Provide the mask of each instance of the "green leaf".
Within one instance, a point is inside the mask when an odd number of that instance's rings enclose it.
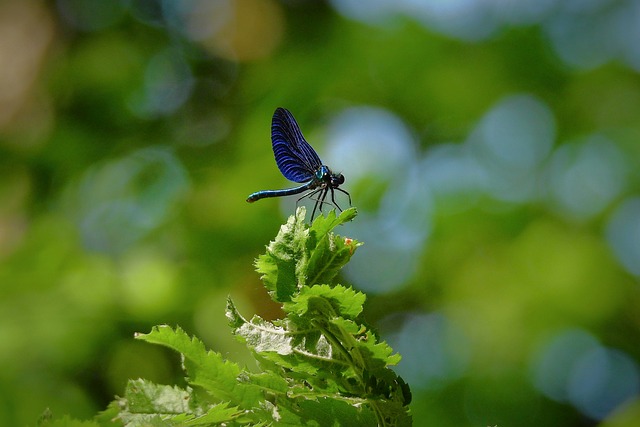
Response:
[[[261,397],[259,390],[246,384],[238,383],[236,379],[241,371],[237,364],[224,360],[219,353],[207,350],[202,342],[196,338],[189,337],[183,330],[178,327],[174,330],[167,325],[154,327],[149,334],[137,334],[136,338],[150,343],[159,344],[170,348],[182,354],[184,368],[188,376],[188,382],[193,385],[201,387],[212,396],[223,401],[229,401],[233,404],[245,408],[250,408],[256,406]]]
[[[257,316],[248,321],[238,313],[230,298],[228,302],[227,315],[236,335],[246,343],[249,348],[253,351],[265,370],[272,369],[278,371],[283,368],[300,374],[296,378],[306,379],[313,377],[311,381],[324,376],[324,372],[337,372],[349,368],[344,362],[334,358],[331,347],[324,337],[315,329],[299,330],[292,330],[264,320]]]
[[[398,353],[394,354],[392,348],[384,342],[379,342],[377,338],[371,330],[367,330],[361,325],[347,319],[337,318],[330,319],[331,326],[339,331],[343,340],[349,341],[349,347],[354,351],[358,351],[359,355],[359,359],[364,360],[362,366],[370,369],[376,366],[382,366],[395,365],[400,361],[401,357]]]
[[[255,263],[256,270],[262,274],[261,278],[273,299],[278,302],[288,302],[296,291],[302,286],[331,282],[339,271],[349,260],[355,251],[362,244],[352,239],[339,237],[331,232],[335,227],[351,220],[356,216],[357,212],[355,208],[351,208],[344,211],[337,217],[334,209],[326,216],[319,216],[310,227],[304,221],[306,211],[304,207],[299,207],[294,215],[289,218],[286,224],[282,226],[277,236],[267,247],[266,253],[258,257]]]
[[[316,310],[321,315],[328,318],[337,316],[341,316],[350,319],[355,319],[362,311],[366,298],[365,294],[342,286],[317,285],[310,287],[302,287],[299,292],[290,303],[285,303],[283,306],[285,313],[294,313],[301,317],[311,311]]]
[[[321,234],[325,234],[329,232],[339,225],[352,221],[357,215],[357,208],[352,207],[343,211],[337,216],[335,210],[331,210],[326,216],[322,215],[318,216],[313,222],[311,228]]]
[[[183,426],[208,426],[215,425],[235,420],[243,416],[244,412],[239,410],[237,407],[228,407],[227,403],[220,404],[211,406],[203,415],[193,417],[192,419],[184,422]]]
[[[352,402],[326,398],[322,398],[315,400],[306,400],[299,403],[300,409],[300,413],[303,414],[305,419],[315,420],[321,425],[323,425],[323,420],[327,420],[329,413],[332,418],[338,422],[341,427],[350,427],[373,426],[377,425],[375,415],[371,410],[367,410],[362,404],[355,404]]]
[[[275,325],[262,319],[258,316],[254,316],[250,322],[241,316],[230,298],[228,298],[226,313],[231,325],[234,329],[234,334],[242,338],[250,348],[258,352],[271,351],[281,354],[291,354],[293,350],[291,343],[291,338],[285,329]]]
[[[191,389],[182,389],[165,385],[157,385],[144,380],[129,381],[124,398],[117,399],[120,410],[118,417],[126,426],[145,426],[149,425],[168,426],[200,426],[209,425],[232,421],[244,413],[236,407],[228,407],[228,403],[213,405],[201,406],[197,404]]]
[[[122,426],[122,422],[118,422],[118,418],[121,408],[116,399],[109,404],[105,410],[99,412],[93,419],[100,425],[104,425],[112,427]]]
[[[331,283],[339,271],[349,260],[361,243],[349,238],[344,238],[331,232],[337,226],[352,220],[357,213],[354,207],[343,211],[338,218],[333,210],[326,217],[321,216],[316,219],[310,229],[307,241],[307,250],[309,251],[308,262],[305,266],[306,278],[305,284],[310,286],[316,284]]]
[[[158,414],[162,415],[167,414],[173,414],[190,413],[198,409],[191,405],[192,399],[191,390],[187,390],[181,389],[175,386],[159,385],[141,379],[129,381],[125,392],[125,396],[121,401],[121,407],[124,407],[126,412],[133,413]]]
[[[362,243],[333,234],[334,228],[356,217],[356,209],[348,209],[337,216],[335,211],[319,217],[309,226],[304,221],[305,209],[300,207],[281,229],[264,254],[256,260],[256,267],[273,299],[283,303],[284,319],[269,321],[255,315],[249,321],[239,313],[230,297],[227,302],[226,315],[235,335],[249,347],[258,363],[261,372],[249,372],[223,359],[219,353],[208,351],[200,340],[190,337],[180,328],[156,327],[148,334],[137,334],[138,339],[168,347],[180,353],[189,386],[184,388],[157,385],[141,380],[130,382],[124,396],[95,419],[108,425],[113,420],[127,426],[279,425],[284,426],[313,425],[353,425],[407,426],[412,424],[408,408],[411,398],[409,386],[388,367],[399,362],[400,357],[364,323],[362,313],[366,297],[362,292],[331,282]]]
[[[245,372],[239,376],[238,380],[242,382],[249,383],[261,388],[263,391],[274,394],[286,394],[290,389],[289,383],[281,376],[272,371],[265,371],[267,372],[257,373]]]
[[[274,301],[288,301],[298,286],[302,262],[306,264],[305,259],[308,255],[304,246],[309,230],[304,222],[305,210],[302,206],[296,212],[295,216],[290,216],[286,224],[282,225],[275,239],[267,247],[267,252],[256,260],[255,264],[257,272],[262,274],[261,278]]]
[[[385,411],[390,411],[389,419],[398,419],[397,411],[404,413],[409,402],[408,387],[388,366],[397,363],[401,358],[385,343],[379,341],[373,332],[355,320],[360,315],[365,298],[364,294],[341,286],[316,285],[312,287],[303,287],[291,302],[283,304],[288,321],[272,323],[255,316],[250,322],[240,315],[230,299],[227,312],[235,333],[242,338],[253,351],[264,369],[287,374],[290,379],[288,395],[293,398],[316,399],[321,396],[354,404],[353,396],[362,396],[363,402],[369,405],[383,418]],[[272,392],[282,394],[287,383],[277,381],[267,375]]]

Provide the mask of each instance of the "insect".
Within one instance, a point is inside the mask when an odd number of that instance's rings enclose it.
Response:
[[[319,206],[321,213],[328,193],[331,193],[331,202],[338,210],[343,211],[335,200],[335,189],[347,195],[351,206],[351,198],[349,193],[338,187],[346,181],[342,173],[333,173],[329,167],[323,164],[318,155],[305,139],[293,115],[287,110],[283,108],[277,108],[273,114],[271,131],[272,147],[277,165],[282,174],[289,180],[303,184],[294,188],[278,190],[264,190],[253,193],[246,200],[251,203],[264,198],[287,196],[308,192],[298,199],[298,202],[306,196],[316,201],[311,216],[311,222]]]

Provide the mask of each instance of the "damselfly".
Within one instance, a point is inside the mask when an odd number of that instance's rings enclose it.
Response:
[[[331,202],[338,210],[342,210],[335,200],[334,189],[347,195],[351,205],[351,199],[349,193],[338,187],[346,181],[341,173],[333,173],[329,167],[323,164],[318,155],[305,139],[293,115],[287,110],[283,108],[277,108],[273,115],[271,132],[272,146],[277,165],[283,175],[289,180],[303,184],[294,188],[278,190],[264,190],[253,193],[247,198],[247,202],[254,202],[263,198],[286,196],[308,192],[298,199],[298,201],[307,196],[316,201],[311,216],[311,222],[319,206],[321,211],[328,193],[331,193]]]

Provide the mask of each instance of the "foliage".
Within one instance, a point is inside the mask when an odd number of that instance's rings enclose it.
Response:
[[[187,385],[183,387],[156,384],[144,379],[130,380],[123,396],[116,399],[95,421],[103,425],[144,426],[281,425],[334,425],[371,426],[411,425],[411,418],[407,406],[411,399],[408,385],[388,367],[400,362],[400,356],[374,334],[361,317],[366,295],[347,287],[329,284],[362,243],[333,234],[332,229],[356,217],[354,207],[337,216],[334,211],[318,218],[309,226],[304,222],[305,210],[302,206],[281,228],[275,240],[268,245],[266,253],[257,259],[256,266],[273,300],[283,303],[285,318],[271,322],[255,316],[249,321],[240,314],[232,300],[228,299],[226,314],[234,334],[250,348],[261,370],[252,372],[224,359],[221,354],[207,349],[201,340],[190,336],[179,327],[157,326],[148,334],[136,334],[137,339],[171,348],[180,354]]]

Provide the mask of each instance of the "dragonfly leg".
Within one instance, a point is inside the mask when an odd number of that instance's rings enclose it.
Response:
[[[318,192],[322,192],[322,193],[319,198],[313,199],[317,201],[316,202],[314,206],[314,209],[312,213],[311,220],[312,221],[317,210],[318,206],[320,206],[320,211],[322,214],[322,206],[325,202],[323,201],[325,200],[328,189],[324,187],[311,194],[314,195],[318,193]]]
[[[331,193],[331,200],[334,206],[341,212],[342,212],[342,210],[340,206],[338,204],[335,199],[335,195],[334,188],[330,187]]]
[[[318,204],[318,198],[314,196],[318,193],[324,190],[324,188],[319,188],[311,191],[303,195],[297,199],[296,203],[296,207],[297,207],[299,202],[304,198],[308,198],[315,201],[316,202],[312,213],[311,220],[312,221],[316,211]]]
[[[296,206],[302,199],[307,198],[311,199],[312,200],[316,201],[319,200],[315,197],[314,196],[318,193],[324,189],[317,189],[312,191],[311,191],[298,198],[296,202]]]
[[[349,193],[346,191],[340,188],[335,188],[335,190],[337,190],[347,195],[348,197],[350,207],[351,206],[352,206],[351,198]]]
[[[320,203],[320,212],[322,212],[323,206],[326,202],[325,201],[327,195],[330,188],[331,187],[325,187],[324,191],[323,191],[319,201]]]

